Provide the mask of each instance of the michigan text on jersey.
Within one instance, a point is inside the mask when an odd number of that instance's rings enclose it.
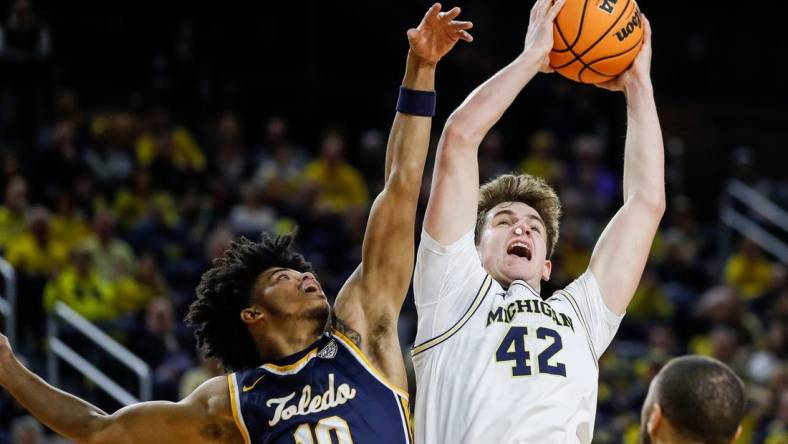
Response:
[[[526,299],[524,300],[515,300],[505,306],[500,306],[489,312],[486,325],[488,326],[493,323],[511,323],[517,314],[522,313],[534,313],[541,314],[552,319],[557,326],[564,326],[569,327],[573,332],[574,330],[571,318],[562,313],[558,312],[551,306],[547,302],[534,299]]]

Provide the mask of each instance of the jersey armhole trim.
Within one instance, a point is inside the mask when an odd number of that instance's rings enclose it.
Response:
[[[407,398],[404,398],[395,394],[395,397],[406,437],[407,443],[405,444],[412,444],[414,439],[412,419],[410,415],[410,411],[408,406],[408,402]]]
[[[566,298],[579,320],[583,328],[586,333],[586,337],[588,345],[594,359],[594,364],[598,367],[597,361],[600,359],[596,352],[593,343],[590,329],[584,318],[577,302],[573,296],[566,290],[562,289],[557,291],[557,293],[563,294]]]
[[[236,373],[227,374],[228,389],[229,389],[231,408],[235,423],[239,430],[244,440],[245,444],[251,444],[251,441],[249,433],[242,416],[240,401],[240,397],[238,391],[238,387],[236,377]]]
[[[473,301],[465,313],[455,324],[442,334],[419,345],[413,347],[411,351],[412,357],[414,357],[429,349],[434,347],[447,340],[463,327],[470,319],[477,310],[487,293],[492,283],[492,277],[487,274],[477,292]]]
[[[407,390],[403,389],[389,381],[382,372],[377,369],[366,356],[362,350],[351,340],[338,330],[332,329],[332,335],[346,348],[369,373],[385,386],[397,394],[407,399],[409,396]]]

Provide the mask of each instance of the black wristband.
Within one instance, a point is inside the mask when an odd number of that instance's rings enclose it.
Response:
[[[396,111],[407,114],[430,117],[435,115],[436,95],[435,91],[428,91],[412,90],[401,86],[399,89],[399,94],[396,107]]]

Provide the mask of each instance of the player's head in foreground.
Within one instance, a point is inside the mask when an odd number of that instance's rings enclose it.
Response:
[[[326,328],[330,313],[330,306],[309,262],[301,254],[291,251],[293,235],[271,237],[265,233],[260,242],[253,242],[245,238],[235,241],[202,277],[196,291],[196,299],[190,307],[186,319],[195,332],[198,344],[207,355],[218,358],[228,370],[260,366],[265,361],[285,356],[293,343],[310,343]]]
[[[557,195],[553,188],[540,178],[529,175],[517,175],[505,174],[481,186],[475,233],[475,240],[484,269],[502,285],[507,286],[516,279],[524,280],[538,289],[540,280],[549,280],[552,265],[550,259],[554,251],[559,235],[559,220],[561,213],[561,205]]]
[[[652,380],[646,400],[643,407],[641,421],[641,442],[646,444],[669,443],[687,443],[726,444],[734,442],[741,431],[740,423],[745,412],[746,401],[743,383],[735,373],[723,363],[712,358],[697,356],[685,356],[669,361]]]

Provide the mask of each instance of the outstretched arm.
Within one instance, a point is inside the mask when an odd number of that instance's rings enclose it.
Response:
[[[146,402],[126,407],[110,415],[81,399],[53,387],[24,367],[14,356],[6,337],[0,334],[0,385],[10,393],[21,405],[42,422],[59,434],[78,443],[97,444],[157,444],[163,442],[224,443],[243,443],[241,436],[233,422],[227,385],[223,377],[215,378],[205,383],[187,398],[178,403],[164,402]]]
[[[372,348],[370,355],[386,374],[406,386],[406,381],[397,339],[396,328],[399,313],[408,289],[413,268],[414,254],[414,225],[424,166],[428,149],[432,118],[397,112],[390,133],[387,148],[384,188],[373,203],[363,243],[362,262],[341,290],[336,303],[336,316],[370,340],[362,342],[362,349]],[[436,64],[460,39],[472,41],[467,31],[472,23],[453,20],[460,14],[459,7],[442,13],[440,4],[434,4],[417,28],[409,30],[407,34],[410,46],[403,85],[407,89],[433,91]],[[380,340],[392,342],[384,344],[366,344]]]
[[[550,0],[537,0],[532,9],[523,52],[511,63],[473,91],[448,119],[440,140],[434,169],[432,187],[425,217],[425,229],[429,235],[443,245],[450,245],[474,227],[478,203],[479,177],[477,152],[482,139],[508,108],[527,83],[539,72],[550,72],[548,55],[553,45],[553,22],[565,0],[559,0],[552,5]]]
[[[604,88],[624,92],[627,102],[627,132],[625,148],[623,182],[624,204],[604,230],[592,254],[590,268],[596,278],[607,307],[619,315],[625,311],[640,281],[655,234],[665,209],[664,164],[663,141],[650,78],[651,46],[651,29],[648,20],[643,17],[644,27],[644,41],[641,51],[630,69],[610,82],[599,85]]]

